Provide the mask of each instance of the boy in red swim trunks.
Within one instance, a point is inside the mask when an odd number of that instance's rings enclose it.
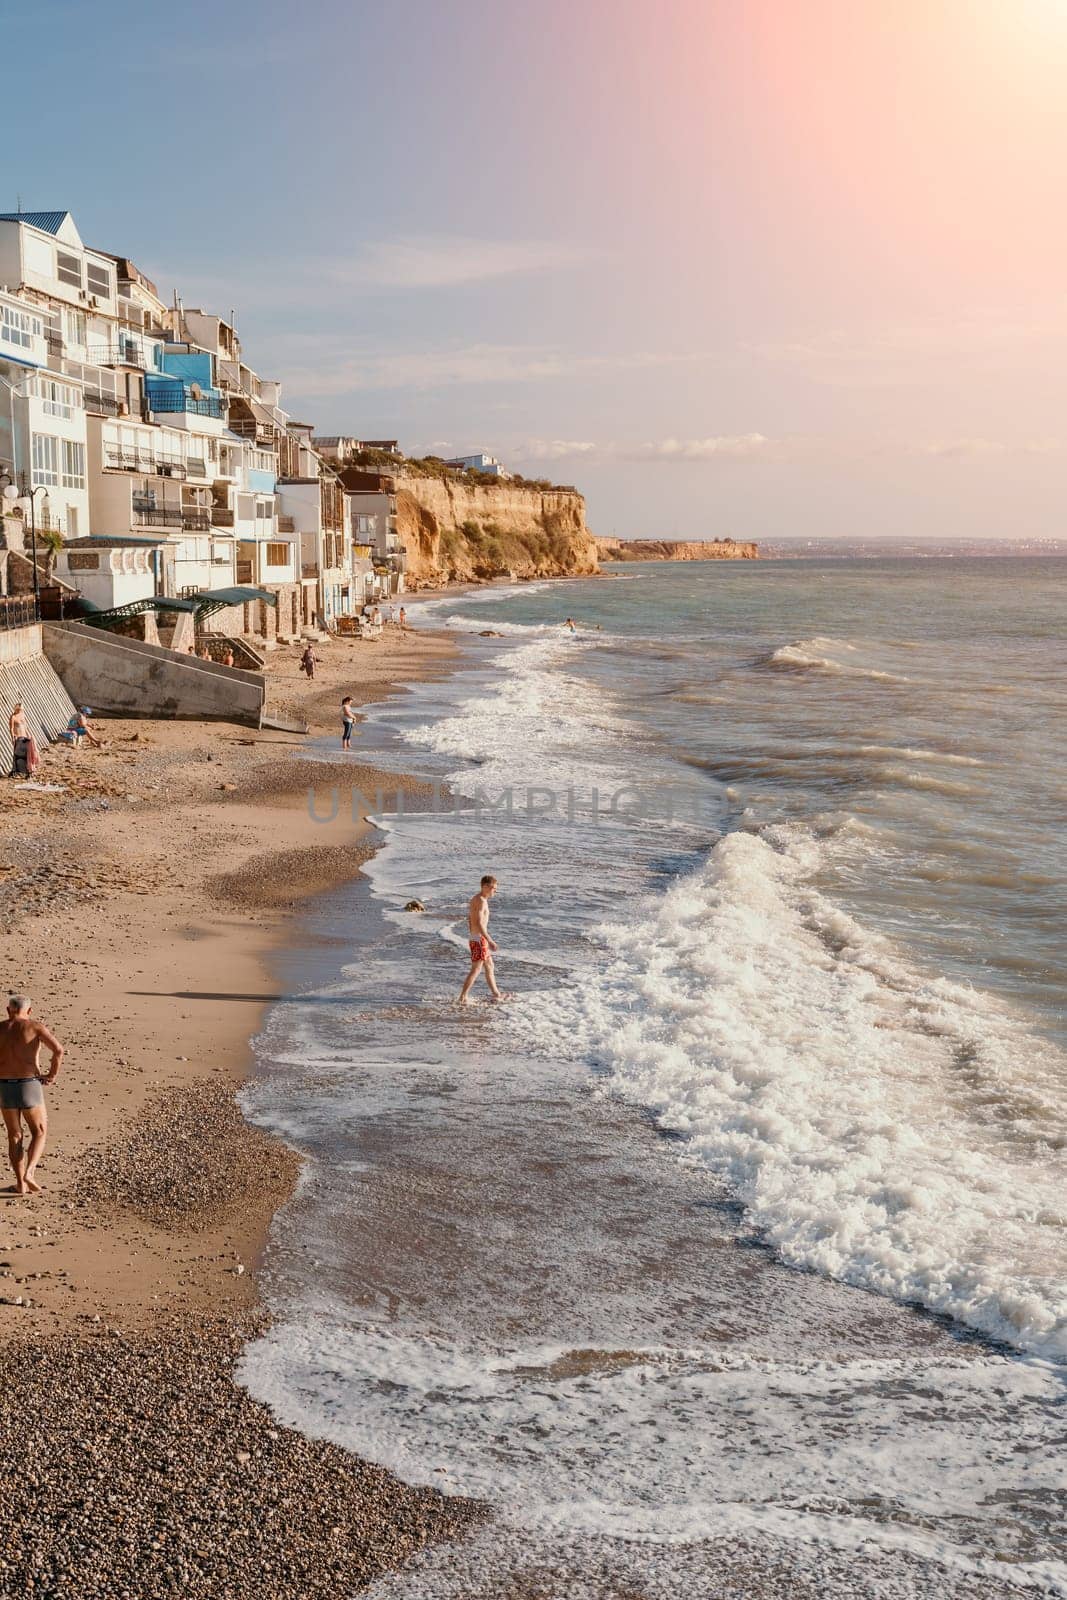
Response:
[[[460,1004],[467,1005],[470,991],[480,971],[484,969],[486,980],[494,1000],[499,1001],[504,998],[496,985],[493,962],[493,954],[498,948],[488,933],[489,901],[497,890],[497,880],[491,875],[484,875],[481,880],[480,890],[469,902],[468,921],[471,967],[463,985],[459,999]]]

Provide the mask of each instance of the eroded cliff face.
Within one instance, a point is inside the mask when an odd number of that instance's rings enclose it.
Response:
[[[595,540],[600,561],[689,561],[758,559],[758,545],[754,542],[726,540],[688,542],[643,540]]]
[[[544,490],[505,482],[489,487],[465,484],[462,480],[396,475],[397,526],[408,553],[408,585],[413,588],[435,587],[449,581],[480,579],[511,574],[524,578],[594,574],[598,569],[597,545],[585,524],[585,501],[576,491]]]

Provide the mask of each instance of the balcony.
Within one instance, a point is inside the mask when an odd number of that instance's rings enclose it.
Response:
[[[230,418],[229,427],[232,432],[242,439],[263,446],[271,446],[277,442],[280,431],[275,425],[253,418]]]
[[[197,399],[177,388],[171,391],[154,388],[146,397],[146,404],[151,412],[157,414],[169,414],[182,413],[219,419],[224,415],[221,397],[208,396]]]
[[[119,399],[117,395],[104,393],[96,390],[85,389],[84,394],[85,410],[90,413],[104,415],[117,416],[126,408],[126,402]]]
[[[232,528],[234,524],[234,511],[230,508],[216,506],[211,509],[211,525],[218,528]]]
[[[131,519],[135,526],[145,526],[178,527],[182,525],[182,512],[179,506],[165,506],[133,501]]]
[[[157,475],[173,479],[183,479],[186,475],[185,465],[179,461],[159,460],[143,452],[108,445],[105,449],[105,467],[110,470],[135,472],[142,474]]]
[[[181,525],[184,530],[205,532],[209,530],[212,524],[212,514],[208,509],[183,507],[181,514]]]
[[[305,562],[301,564],[301,574],[302,578],[307,579],[317,578],[319,574],[319,566],[317,562]]]
[[[49,355],[61,357],[65,354],[65,341],[63,336],[60,332],[53,330],[48,330],[45,336]]]
[[[239,560],[236,564],[236,580],[239,585],[252,585],[254,581],[253,564],[251,561],[243,561]]]
[[[295,525],[295,520],[293,516],[279,515],[277,520],[279,533],[295,534],[296,530]]]
[[[86,358],[88,363],[97,366],[128,366],[146,370],[150,363],[139,343],[134,340],[120,339],[112,343],[87,347]]]

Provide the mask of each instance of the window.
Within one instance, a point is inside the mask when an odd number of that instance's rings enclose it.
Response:
[[[105,266],[87,260],[86,265],[86,281],[89,292],[102,298],[112,298],[112,282],[110,272]]]
[[[64,313],[66,339],[70,343],[82,346],[86,344],[87,327],[85,314],[79,310],[67,309]]]
[[[81,262],[79,258],[57,250],[57,275],[60,282],[82,289],[82,273]]]
[[[85,445],[76,441],[62,440],[63,477],[62,475],[63,488],[84,489],[86,484],[85,471]]]
[[[356,514],[353,518],[355,536],[364,542],[372,540],[374,536],[375,517],[367,514]]]
[[[0,338],[12,344],[25,348],[31,346],[32,336],[42,336],[43,324],[39,318],[6,305],[0,307]]]
[[[71,386],[42,376],[37,382],[37,391],[43,403],[43,411],[49,415],[69,419],[79,400],[78,392]]]
[[[36,485],[57,486],[59,481],[59,440],[51,436],[34,434],[32,441],[33,480]]]
[[[273,515],[273,503],[270,501],[257,501],[255,505],[255,514],[258,519],[272,519]]]
[[[267,543],[266,548],[266,565],[280,567],[288,566],[290,559],[290,546],[286,543]]]

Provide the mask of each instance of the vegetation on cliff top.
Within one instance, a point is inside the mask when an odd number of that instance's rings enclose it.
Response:
[[[395,455],[381,450],[365,449],[350,454],[343,464],[366,470],[391,473],[398,476],[429,477],[461,483],[467,486],[490,488],[518,487],[543,492],[578,494],[578,489],[569,485],[557,485],[546,479],[531,479],[515,473],[504,479],[496,475],[475,470],[449,466],[443,459],[432,455],[420,458]]]

